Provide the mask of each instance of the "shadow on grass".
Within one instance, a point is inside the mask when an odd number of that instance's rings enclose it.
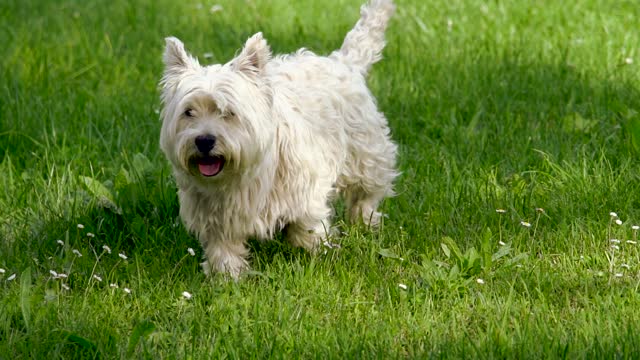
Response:
[[[632,184],[632,174],[626,170],[621,177],[616,176],[629,160],[638,156],[640,140],[640,92],[631,79],[632,69],[622,66],[607,74],[596,75],[561,61],[549,64],[523,60],[482,57],[475,59],[457,59],[450,63],[421,59],[409,60],[412,74],[420,65],[424,69],[409,83],[391,75],[398,67],[389,56],[375,70],[373,84],[382,108],[389,119],[393,136],[401,145],[399,164],[402,174],[395,185],[399,196],[388,201],[392,208],[390,225],[401,226],[415,239],[437,239],[447,235],[458,239],[475,239],[488,225],[494,229],[498,226],[494,210],[502,207],[515,210],[515,228],[522,218],[535,217],[534,208],[540,207],[554,211],[553,226],[578,218],[597,218],[613,209],[630,208],[631,198],[619,188],[597,189],[590,187],[571,189],[566,183],[567,194],[552,194],[554,187],[544,186],[545,174],[549,175],[549,159],[563,167],[565,163],[585,165],[585,184],[591,175],[611,175],[593,173],[597,168],[608,169],[621,184]],[[424,248],[424,242],[417,240],[412,246]],[[555,199],[562,199],[566,203],[560,204]],[[563,209],[573,202],[572,208]],[[398,49],[392,48],[389,55]]]
[[[610,155],[628,155],[639,150],[640,136],[636,129],[640,120],[640,92],[625,73],[630,74],[631,70],[622,66],[607,75],[594,75],[563,62],[552,64],[488,58],[480,58],[472,63],[468,58],[450,64],[434,63],[419,64],[426,59],[413,60],[411,87],[407,86],[406,79],[390,76],[399,65],[391,59],[385,59],[376,73],[375,84],[380,102],[390,121],[394,137],[403,144],[408,154],[417,153],[412,148],[426,141],[429,147],[434,147],[461,162],[476,163],[488,163],[505,162],[514,167],[531,158],[528,153],[533,147],[548,152],[560,159],[575,159],[577,148],[586,148],[591,151],[605,150]],[[421,66],[425,67],[422,72],[415,71]],[[425,146],[420,146],[420,156]]]

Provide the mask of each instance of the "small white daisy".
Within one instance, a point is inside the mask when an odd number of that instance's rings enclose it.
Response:
[[[495,211],[497,212],[495,213],[502,214],[506,213],[506,210],[504,209],[496,209]]]
[[[112,288],[118,288],[119,286],[115,283],[111,283],[110,286]]]
[[[633,225],[632,228],[633,230],[637,230],[640,229],[640,226],[636,225]]]
[[[540,213],[544,213],[546,211],[542,208],[537,207],[536,209],[535,207],[535,211]]]
[[[77,224],[77,228],[80,229],[84,229],[84,225],[82,224]]]
[[[102,282],[103,279],[99,276],[95,274],[94,273],[93,278],[99,282]]]
[[[485,283],[485,281],[483,279],[479,278],[475,281],[479,284],[481,284],[481,285]]]
[[[7,281],[11,281],[15,279],[16,278],[16,274],[15,273],[11,275],[5,280]]]
[[[611,217],[616,218],[618,217],[617,213],[613,212],[610,212],[609,214]]]
[[[407,285],[400,283],[398,285],[401,289],[406,290],[408,289]]]
[[[523,226],[528,228],[532,226],[531,225],[530,223],[525,221],[521,221],[520,224]]]
[[[626,63],[624,64],[631,65],[633,63],[633,59],[631,57],[627,57],[628,58],[625,58],[624,62]]]
[[[619,244],[620,242],[620,240],[616,239],[610,239],[610,243],[615,244]]]
[[[623,223],[620,219],[616,219],[615,222],[617,225],[622,225]]]
[[[129,259],[128,258],[124,253],[119,253],[119,255],[118,253],[119,257],[125,260]]]
[[[111,252],[112,252],[110,247],[106,245],[102,245],[104,246],[102,247],[104,251],[105,251],[109,254],[111,254]]]
[[[187,251],[190,254],[188,255],[195,256],[195,252],[193,248],[188,248]]]
[[[611,245],[611,248],[615,250],[619,250],[619,246],[615,245]]]
[[[209,52],[206,53],[204,53],[203,56],[206,60],[207,59],[213,58],[213,53]]]
[[[1,268],[0,269],[0,274],[3,274],[7,271],[5,269]]]
[[[182,291],[182,296],[186,299],[188,300],[192,298],[192,294],[188,293],[190,292],[185,291],[183,293]]]
[[[87,237],[94,238],[95,236],[96,235],[90,232],[89,231],[86,235]]]
[[[56,277],[56,278],[60,279],[61,278],[68,278],[68,275],[64,273],[58,273]]]
[[[53,270],[49,270],[49,273],[55,278],[57,278],[58,277],[58,273],[57,272]]]
[[[70,287],[67,285],[63,283],[61,285],[62,289],[67,290],[67,291],[70,290]]]
[[[58,240],[56,241],[58,245],[59,243],[59,245],[64,246],[64,242],[61,240]]]
[[[223,10],[223,7],[217,3],[210,8],[210,13],[214,13],[219,12]]]
[[[621,273],[616,273],[615,276],[616,277],[621,278],[619,277],[623,277],[623,274]]]
[[[79,250],[75,249],[74,250],[73,248],[72,253],[79,257],[82,257],[83,256],[81,252]]]
[[[632,240],[627,240],[626,242],[627,244],[631,244],[633,245],[637,244],[637,242]]]
[[[504,246],[507,244],[502,241],[499,241],[498,245],[499,244],[500,246]]]
[[[123,287],[123,291],[128,294],[131,294],[131,290],[130,289],[125,287],[124,289]]]

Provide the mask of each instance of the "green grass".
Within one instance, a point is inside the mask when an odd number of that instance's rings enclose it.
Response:
[[[100,357],[105,358],[556,358],[635,358],[640,357],[640,249],[632,225],[640,223],[640,31],[640,8],[631,0],[522,1],[398,0],[398,12],[390,27],[385,59],[374,67],[369,82],[400,146],[398,196],[383,203],[388,217],[379,233],[345,226],[340,248],[314,257],[280,242],[251,243],[253,271],[237,283],[203,275],[198,263],[203,252],[179,223],[177,198],[169,167],[159,150],[158,90],[164,36],[177,35],[201,61],[221,62],[231,58],[248,36],[262,30],[275,52],[289,52],[304,46],[324,55],[337,47],[358,16],[359,0],[314,1],[223,1],[223,11],[210,14],[211,2],[155,0],[69,1],[8,0],[0,2],[0,183],[0,268],[7,271],[0,275],[0,359]],[[608,214],[616,211],[624,224],[616,225]],[[53,279],[50,270],[69,275],[67,279]]]

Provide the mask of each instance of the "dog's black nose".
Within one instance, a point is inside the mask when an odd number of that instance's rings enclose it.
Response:
[[[214,148],[216,140],[215,136],[211,135],[204,135],[196,137],[195,142],[196,146],[201,153],[207,154],[210,150]]]

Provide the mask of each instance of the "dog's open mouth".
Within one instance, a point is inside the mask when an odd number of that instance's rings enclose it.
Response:
[[[206,177],[212,177],[218,175],[222,170],[224,166],[225,161],[224,157],[220,156],[207,156],[200,158],[196,159],[195,164],[196,162],[200,174]]]

